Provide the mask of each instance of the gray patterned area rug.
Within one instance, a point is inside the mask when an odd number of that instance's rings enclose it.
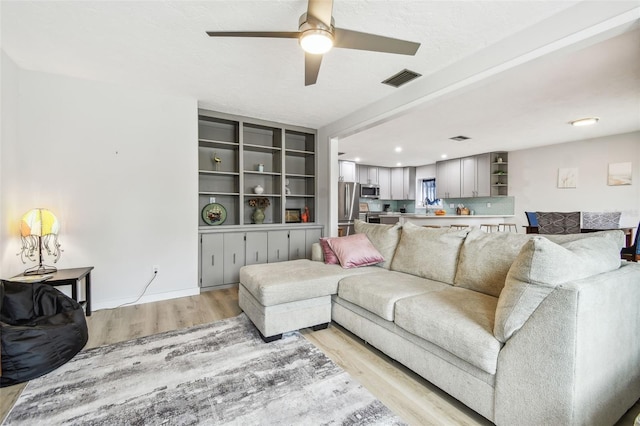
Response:
[[[210,424],[256,425],[339,424],[402,424],[401,420],[338,366],[298,333],[289,333],[281,340],[266,345],[245,315],[209,324],[159,334],[83,351],[62,367],[30,382],[3,423],[9,425],[63,424],[128,425],[165,424],[172,425]]]

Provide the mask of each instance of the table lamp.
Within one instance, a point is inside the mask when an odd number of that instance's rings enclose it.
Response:
[[[57,271],[57,268],[43,264],[43,247],[47,254],[54,257],[54,264],[59,259],[61,252],[57,237],[60,227],[59,221],[51,211],[39,208],[30,210],[22,217],[20,225],[22,241],[22,248],[19,254],[22,262],[26,263],[25,258],[34,261],[38,261],[39,264],[24,271],[24,275],[36,275],[49,273]]]

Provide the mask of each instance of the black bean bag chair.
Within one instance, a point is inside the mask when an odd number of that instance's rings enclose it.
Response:
[[[2,281],[0,285],[0,326],[1,366],[0,387],[9,386],[30,380],[54,370],[68,361],[83,348],[88,339],[87,325],[82,307],[75,301],[51,286],[44,283],[25,283]]]

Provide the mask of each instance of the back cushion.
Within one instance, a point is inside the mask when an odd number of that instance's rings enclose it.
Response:
[[[621,212],[583,212],[582,214],[583,228],[590,229],[614,229],[619,227],[619,223],[621,215]]]
[[[392,225],[370,224],[364,221],[356,220],[355,223],[355,229],[356,233],[361,233],[366,235],[374,246],[378,250],[385,260],[377,265],[387,269],[389,269],[400,238],[401,230],[401,225],[398,223]]]
[[[427,228],[418,226],[411,223],[404,223],[400,240],[391,264],[391,270],[402,272],[446,283],[453,284],[461,245],[469,230],[452,230],[448,228]]]
[[[494,336],[503,343],[519,330],[544,299],[556,288],[565,283],[617,269],[620,265],[619,248],[615,240],[604,234],[593,237],[557,244],[544,237],[534,237],[525,244],[509,270],[504,288],[498,300],[494,328]]]
[[[538,228],[539,234],[576,234],[580,233],[580,212],[536,212],[536,216],[538,221]]]
[[[536,234],[522,234],[502,232],[498,233],[486,233],[475,228],[467,236],[460,251],[460,256],[454,282],[455,286],[466,288],[496,297],[498,297],[504,286],[508,271],[524,244]]]

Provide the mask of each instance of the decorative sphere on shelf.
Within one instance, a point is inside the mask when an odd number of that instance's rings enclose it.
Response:
[[[254,187],[253,190],[255,194],[262,194],[264,192],[264,188],[260,185],[258,185]]]

